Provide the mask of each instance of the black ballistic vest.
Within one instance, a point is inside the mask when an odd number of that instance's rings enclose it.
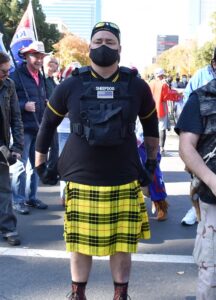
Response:
[[[216,79],[214,79],[206,85],[200,88],[195,92],[198,96],[199,101],[200,105],[200,113],[202,118],[204,131],[200,138],[198,142],[197,149],[199,153],[203,158],[209,153],[213,151],[216,146]],[[198,193],[201,199],[206,199],[206,202],[216,204],[216,198],[208,187],[202,182],[199,189]],[[206,164],[216,175],[216,156],[212,156]]]
[[[112,146],[119,145],[134,133],[135,127],[135,120],[132,120],[130,116],[130,108],[132,104],[132,97],[129,92],[130,81],[132,77],[137,75],[133,71],[127,68],[121,67],[119,71],[121,79],[121,73],[124,79],[116,82],[95,80],[91,74],[91,70],[88,66],[83,68],[77,69],[73,76],[79,75],[82,80],[83,88],[83,93],[80,102],[80,123],[71,123],[71,132],[75,133],[83,138],[85,138],[91,146]]]

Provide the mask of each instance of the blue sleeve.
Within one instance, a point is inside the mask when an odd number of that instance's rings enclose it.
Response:
[[[20,108],[21,112],[25,111],[25,105],[28,100],[26,97],[25,92],[24,94],[24,89],[21,83],[20,79],[16,70],[14,72],[10,74],[10,78],[14,81],[15,85],[16,92],[18,97],[19,103]]]
[[[184,93],[183,102],[186,103],[188,101],[190,94],[198,88],[202,86],[203,85],[202,80],[202,71],[201,69],[197,71],[194,75],[189,81],[184,91]]]
[[[209,65],[205,67],[198,70],[189,81],[185,89],[184,94],[183,100],[184,104],[186,103],[189,98],[190,94],[197,89],[205,85],[213,79],[214,79],[214,77],[211,66]]]

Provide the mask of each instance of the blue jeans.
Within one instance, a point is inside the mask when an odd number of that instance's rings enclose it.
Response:
[[[58,133],[59,145],[59,155],[60,155],[68,138],[70,133]],[[66,182],[64,181],[60,181],[60,195],[61,199],[65,199],[65,190]]]
[[[12,166],[11,171],[13,172],[12,177],[12,181],[13,203],[22,203],[26,200],[31,200],[33,201],[37,199],[36,195],[38,186],[39,180],[38,176],[34,168],[35,166],[35,149],[36,135],[31,134],[27,133],[24,133],[24,149],[21,160]]]

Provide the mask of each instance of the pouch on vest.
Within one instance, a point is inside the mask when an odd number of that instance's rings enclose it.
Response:
[[[134,134],[135,125],[135,121],[130,120],[130,108],[132,96],[128,93],[129,80],[131,76],[129,73],[126,81],[112,82],[89,80],[83,80],[83,94],[80,100],[80,116],[82,121],[80,124],[74,123],[72,125],[72,131],[86,138],[88,142],[91,146],[113,146],[122,144],[125,139]]]

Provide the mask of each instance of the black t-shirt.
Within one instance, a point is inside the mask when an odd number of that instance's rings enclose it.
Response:
[[[196,94],[194,92],[189,98],[183,109],[182,113],[180,115],[179,119],[175,128],[176,133],[179,134],[181,130],[182,131],[189,132],[196,134],[202,134],[204,129],[203,126],[202,119],[200,113],[200,107],[198,98]]]
[[[215,134],[203,135],[204,129],[203,125],[203,121],[200,114],[200,106],[198,97],[194,92],[189,98],[182,112],[175,128],[175,131],[179,134],[181,131],[195,133],[193,134],[198,134],[201,136],[200,141],[202,140],[202,142],[197,144],[197,149],[201,156],[204,157],[208,149],[212,149],[209,151],[213,151],[212,146],[213,145],[212,141],[215,141]],[[203,202],[211,204],[216,204],[216,199],[208,187],[203,183],[201,183],[200,198]],[[212,163],[214,167],[215,165],[214,160],[216,159],[213,157],[210,166],[209,164],[210,162],[207,163],[207,166],[215,173],[215,167],[212,168]],[[205,145],[205,147],[202,147],[203,142]]]
[[[135,134],[128,138],[120,145],[108,147],[98,146],[90,146],[85,138],[83,138],[71,132],[59,160],[58,169],[62,179],[68,181],[89,185],[108,186],[124,184],[130,182],[139,178],[140,168],[140,161],[138,153]],[[47,138],[49,130],[60,122],[63,116],[67,113],[71,123],[77,123],[81,122],[80,117],[80,99],[83,92],[83,85],[79,76],[73,76],[60,84],[55,90],[49,102],[41,127],[36,145],[36,150],[46,154],[47,147],[43,145],[44,137]],[[144,117],[148,117],[155,109],[155,104],[148,84],[143,80],[134,76],[131,80],[129,92],[132,96],[130,108],[130,113],[135,123],[137,116]],[[98,76],[93,76],[92,79],[99,82],[103,85],[103,81],[112,81],[116,76],[116,73],[108,79],[104,79]]]

